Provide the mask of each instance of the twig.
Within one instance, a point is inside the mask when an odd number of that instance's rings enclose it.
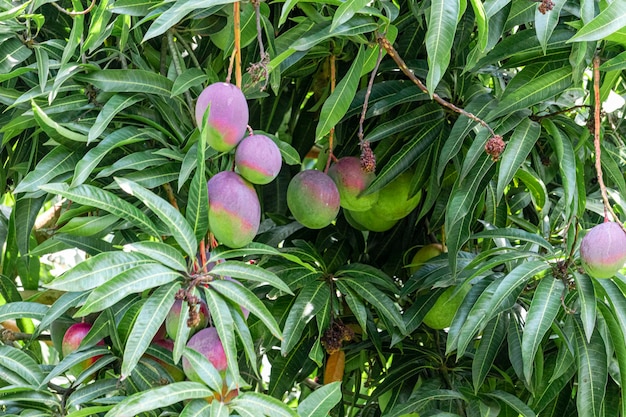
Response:
[[[378,57],[375,66],[371,73],[365,96],[362,110],[359,122],[358,136],[360,144],[362,144],[364,137],[364,131],[363,127],[368,107],[369,98],[371,94],[374,82],[380,63],[382,60],[382,48],[379,44]]]
[[[169,183],[165,183],[164,185],[163,183],[163,189],[164,188],[168,197],[168,199],[171,205],[177,210],[179,210],[175,195],[171,186]]]
[[[172,28],[173,31],[176,36],[177,40],[181,43],[189,55],[190,58],[194,64],[198,69],[202,69],[202,67],[199,62],[193,51],[193,49],[191,46],[183,37],[177,30]]]
[[[565,113],[581,108],[589,108],[592,106],[588,105],[576,105],[571,107],[554,112],[539,116],[535,115],[536,116],[531,116],[531,119],[538,121],[555,116],[561,114]]]
[[[78,12],[74,11],[75,12],[71,12],[67,10],[53,2],[54,3],[49,3],[51,4],[60,11],[65,14],[73,17],[74,16],[78,16],[87,14],[94,8],[96,1],[97,0],[92,0],[92,2],[88,8],[82,11]]]
[[[331,95],[334,91],[336,86],[336,58],[334,54],[330,54],[330,64],[331,80],[330,89]],[[329,154],[326,163],[324,171],[326,173],[330,167],[330,163],[333,158],[333,149],[334,133],[335,129],[332,127],[329,133]]]
[[[236,1],[234,4],[234,38],[235,60],[235,76],[236,86],[240,88],[242,87],[242,80],[241,57],[241,26],[240,22],[241,16],[241,9],[240,2]]]
[[[383,35],[378,35],[378,43],[385,49],[387,53],[396,63],[402,72],[422,90],[425,94],[429,94],[429,92],[425,85],[419,80],[409,68],[386,37]],[[487,129],[492,136],[497,136],[493,130],[485,121],[471,113],[468,112],[463,109],[458,107],[442,98],[438,94],[433,92],[432,96],[435,101],[441,105],[450,109],[457,113],[461,114],[478,123]]]
[[[596,174],[601,193],[604,206],[604,215],[606,221],[609,212],[615,221],[619,221],[610,204],[606,188],[603,179],[601,160],[600,131],[600,114],[601,110],[600,93],[600,73],[599,69],[600,63],[600,57],[596,54],[593,59],[594,97],[594,136],[595,158],[595,164]]]

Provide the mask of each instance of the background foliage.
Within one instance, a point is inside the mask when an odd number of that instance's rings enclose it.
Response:
[[[593,280],[579,269],[577,246],[584,230],[602,221],[604,213],[594,166],[592,57],[600,56],[600,100],[616,104],[601,114],[602,164],[613,209],[623,218],[626,193],[623,114],[626,5],[620,0],[561,0],[538,2],[522,0],[296,1],[259,3],[258,25],[254,3],[242,2],[239,33],[231,0],[104,0],[86,4],[78,0],[0,1],[0,186],[3,204],[0,213],[0,320],[5,328],[0,347],[0,406],[4,415],[53,416],[209,415],[272,416],[436,416],[626,416],[626,279]],[[200,400],[220,388],[207,362],[204,383],[176,381],[144,352],[178,364],[184,347],[179,338],[172,355],[150,344],[178,292],[199,272],[192,265],[206,234],[206,180],[232,164],[232,158],[200,145],[192,104],[204,86],[227,78],[238,32],[244,71],[241,85],[250,105],[250,127],[276,137],[285,163],[277,180],[257,190],[263,206],[263,225],[254,243],[238,251],[218,246],[208,260],[225,259],[211,273],[239,279],[245,286],[215,285],[201,290],[227,352],[231,387],[240,386],[240,394],[228,402]],[[412,172],[412,191],[423,193],[419,207],[386,233],[361,232],[350,226],[341,212],[334,224],[321,230],[307,230],[292,219],[285,202],[286,184],[303,166],[324,169],[331,145],[334,156],[359,155],[359,121],[382,36],[398,51],[393,58],[385,52],[375,75],[362,128],[377,157],[377,178],[370,190],[380,189],[403,172]],[[421,322],[445,287],[470,288],[448,331],[431,330]],[[47,340],[56,326],[82,319],[95,323],[83,349],[62,359]],[[338,325],[355,332],[342,348],[346,356],[342,382],[321,386],[328,356],[321,342]],[[498,161],[485,153],[489,130],[432,100],[433,93],[483,119],[507,144]],[[58,278],[42,259],[69,247],[84,251],[88,258]],[[411,274],[407,267],[418,247],[444,240],[449,251]],[[98,353],[104,355],[76,379],[63,376],[71,366]],[[398,69],[397,56],[428,88],[427,94]],[[237,305],[252,312],[246,323]]]

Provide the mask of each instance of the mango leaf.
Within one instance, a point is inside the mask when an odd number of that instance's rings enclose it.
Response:
[[[94,123],[89,132],[88,139],[88,143],[93,141],[99,137],[105,130],[109,124],[118,113],[142,100],[142,96],[138,94],[128,95],[120,93],[112,96],[104,105],[100,111]]]
[[[104,210],[110,213],[128,221],[154,236],[160,236],[160,235],[153,223],[146,215],[134,206],[118,197],[114,194],[94,186],[84,184],[71,188],[67,184],[61,183],[54,183],[38,186],[42,190],[50,193],[59,195],[80,204]]]
[[[0,366],[18,374],[29,386],[38,387],[44,378],[44,375],[40,369],[38,364],[31,356],[19,349],[6,345],[2,345],[0,348]]]
[[[42,320],[48,312],[49,306],[34,302],[22,301],[16,301],[0,305],[0,322],[13,319],[24,318],[29,318],[37,320]]]
[[[626,52],[622,52],[616,56],[602,63],[599,70],[607,72],[623,70],[626,66]]]
[[[235,282],[223,279],[214,279],[209,285],[226,298],[247,309],[261,320],[276,338],[281,339],[282,335],[281,331],[273,316],[267,308],[252,291],[241,285]]]
[[[555,150],[559,166],[564,193],[566,208],[566,213],[570,213],[572,203],[576,194],[576,159],[571,139],[567,136],[549,119],[543,119],[542,125],[551,137]]]
[[[95,147],[89,150],[85,156],[80,160],[76,166],[75,173],[71,185],[73,187],[84,183],[93,170],[108,153],[114,149],[149,139],[151,137],[146,133],[146,129],[141,129],[131,126],[127,126],[111,133]],[[93,126],[90,131],[90,135],[93,130]]]
[[[425,41],[428,58],[428,63],[429,69],[426,81],[426,87],[430,93],[431,97],[446,71],[450,62],[451,52],[457,25],[457,20],[459,15],[460,5],[460,0],[432,0]]]
[[[63,147],[59,146],[50,150],[39,162],[36,167],[27,174],[18,184],[14,191],[15,193],[34,192],[39,191],[39,186],[45,185],[60,176],[73,170],[81,159],[81,155],[75,152],[72,152]]]
[[[518,397],[505,391],[497,390],[486,394],[488,396],[496,399],[506,404],[523,417],[535,417],[536,415],[534,411],[520,399]]]
[[[341,382],[337,381],[329,384],[326,384],[313,392],[298,404],[298,415],[302,417],[326,417],[331,410],[341,399]]]
[[[620,384],[626,384],[626,344],[625,340],[626,336],[622,328],[620,328],[618,321],[613,313],[605,303],[598,303],[598,309],[606,322],[608,330],[615,353],[619,369],[619,380]],[[622,403],[621,406],[622,414],[626,409],[626,404]]]
[[[325,282],[317,281],[309,284],[302,288],[289,312],[283,330],[283,340],[281,346],[281,354],[286,356],[302,337],[302,334],[306,325],[325,304],[330,297],[330,290],[328,286]]]
[[[88,74],[82,75],[76,75],[76,78],[83,82],[89,83],[100,90],[105,92],[126,93],[142,93],[159,95],[167,97],[171,96],[172,81],[157,73],[150,71],[138,69],[108,69],[106,70],[94,71]]]
[[[575,320],[576,336],[576,345],[578,372],[578,387],[576,401],[579,416],[599,417],[603,415],[602,406],[605,397],[608,375],[608,363],[606,349],[604,341],[602,337],[597,330],[593,333],[590,343],[587,342],[582,326],[578,320]]]
[[[370,16],[355,16],[347,22],[338,26],[335,30],[330,31],[331,22],[326,22],[318,24],[309,29],[306,35],[301,37],[291,44],[290,48],[296,51],[306,51],[312,48],[321,42],[334,37],[351,36],[372,32],[379,27]],[[356,74],[360,76],[360,69]]]
[[[506,328],[506,320],[504,314],[497,314],[486,326],[482,334],[479,345],[476,351],[472,365],[472,380],[474,388],[474,394],[478,393],[488,374],[492,368],[497,355],[505,338]]]
[[[219,338],[223,346],[227,361],[227,372],[237,380],[239,379],[239,368],[237,360],[237,353],[235,335],[235,326],[231,311],[226,300],[216,291],[203,287],[204,292],[207,304],[214,326],[217,330]]]
[[[262,285],[268,284],[288,294],[293,294],[287,285],[271,271],[259,267],[245,262],[237,261],[227,261],[222,263],[217,264],[211,271],[212,274],[224,276],[230,276],[234,278],[249,280]]]
[[[246,392],[233,399],[230,403],[234,410],[238,410],[247,409],[257,416],[278,417],[298,417],[297,413],[289,408],[286,404],[279,400],[269,396],[253,392]]]
[[[623,28],[624,26],[623,22],[626,17],[626,3],[619,1],[614,1],[607,6],[603,11],[592,20],[584,25],[568,42],[596,41],[606,37]]]
[[[320,121],[317,126],[315,136],[317,141],[329,133],[332,128],[341,120],[347,111],[356,92],[365,55],[363,47],[360,47],[356,57],[350,68],[331,94],[325,101],[320,114]]]
[[[537,6],[535,13],[535,27],[538,39],[543,50],[544,55],[546,54],[547,46],[550,38],[559,20],[561,10],[566,2],[566,0],[556,0],[551,3],[553,4],[552,9],[548,12],[542,13]]]
[[[515,129],[501,156],[501,161],[499,165],[497,188],[496,194],[499,202],[504,192],[504,189],[513,178],[532,150],[541,132],[541,128],[539,124],[528,119],[524,119]]]
[[[124,250],[128,252],[136,252],[163,264],[182,273],[187,271],[186,261],[179,251],[171,246],[161,242],[149,241],[142,241],[125,245]]]
[[[182,214],[166,201],[151,191],[132,181],[127,178],[114,178],[118,185],[127,193],[136,197],[140,200],[158,216],[161,221],[167,225],[171,234],[187,255],[192,258],[195,256],[197,248],[197,241],[193,230]]]
[[[139,254],[120,252],[105,252],[88,258],[52,281],[45,286],[49,288],[66,291],[85,291],[93,289],[102,285],[114,277],[126,270],[139,265],[153,264],[154,262],[148,258]]]
[[[497,229],[484,230],[471,236],[473,239],[486,238],[493,238],[494,240],[500,238],[512,240],[517,240],[534,243],[546,249],[552,253],[554,250],[553,246],[546,240],[542,237],[534,233],[531,233],[521,229],[511,228],[499,228]]]
[[[179,95],[187,91],[191,88],[201,85],[208,80],[208,78],[205,72],[197,68],[189,68],[181,73],[176,79],[172,87],[171,96],[172,97]]]
[[[160,286],[146,301],[143,305],[136,319],[125,346],[120,378],[123,380],[128,376],[139,361],[163,323],[174,302],[174,296],[181,286],[179,282],[173,282],[169,284]]]
[[[138,393],[130,396],[114,406],[104,417],[123,417],[140,415],[141,413],[175,404],[186,400],[200,398],[207,398],[213,396],[213,392],[204,385],[196,382],[182,381],[184,382],[177,382],[160,387]]]
[[[210,411],[211,407],[211,403],[210,403],[203,399],[202,400],[196,399],[189,402],[181,412],[178,417],[203,417],[207,416]]]
[[[13,37],[3,41],[0,45],[0,74],[7,74],[15,66],[26,60],[32,55],[32,51],[16,38]]]
[[[47,385],[50,381],[68,370],[72,367],[96,356],[103,356],[95,362],[97,363],[92,364],[87,370],[96,366],[100,361],[110,363],[111,360],[115,360],[116,358],[112,356],[108,347],[99,346],[95,347],[91,347],[86,349],[81,349],[74,351],[67,355],[51,370],[47,374],[41,383],[39,387],[42,388]]]
[[[335,12],[333,18],[332,23],[330,29],[331,32],[335,30],[338,26],[347,22],[357,13],[362,9],[368,4],[368,0],[347,0],[340,5]]]
[[[535,356],[546,333],[550,328],[559,311],[561,304],[561,299],[565,288],[562,281],[554,278],[549,274],[540,281],[536,289],[531,303],[529,308],[522,339],[522,359],[524,367],[524,375],[528,384],[530,384]]]
[[[208,193],[205,169],[205,148],[202,141],[197,148],[197,160],[195,172],[190,184],[188,200],[185,216],[188,222],[191,226],[195,234],[197,241],[201,241],[207,233],[209,227],[208,220]]]
[[[459,392],[451,390],[439,389],[430,389],[427,387],[423,387],[418,389],[410,396],[408,400],[395,406],[390,410],[384,414],[384,417],[400,417],[411,414],[408,414],[422,411],[427,404],[432,401],[440,401],[457,400],[466,401],[465,397]]]
[[[130,294],[137,293],[159,286],[164,286],[171,283],[182,276],[168,268],[156,263],[151,264],[139,265],[122,272],[93,290],[82,307],[76,314],[79,317],[84,316],[97,311],[101,311],[121,300]]]
[[[527,108],[561,93],[571,85],[571,66],[554,69],[543,74],[537,73],[535,78],[530,79],[514,90],[506,89],[501,101],[496,109],[493,110],[487,117],[488,120],[492,120],[503,115],[509,114],[521,109]],[[523,69],[514,79],[525,73]]]
[[[576,289],[579,297],[580,313],[580,317],[585,334],[587,342],[590,342],[596,323],[596,296],[591,278],[574,270],[573,275],[576,285]]]
[[[423,123],[427,129],[433,123],[443,122],[443,113],[441,106],[431,103],[424,105],[399,116],[390,121],[381,124],[373,128],[367,135],[364,140],[371,142],[375,142],[399,133],[410,131]]]

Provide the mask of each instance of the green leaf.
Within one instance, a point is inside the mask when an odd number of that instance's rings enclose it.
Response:
[[[301,417],[326,417],[331,410],[342,398],[341,389],[341,382],[337,381],[323,386],[313,392],[298,404],[298,415]]]
[[[181,412],[179,417],[205,417],[209,413],[212,405],[203,399],[201,400],[196,399],[189,402]]]
[[[138,254],[122,252],[105,252],[88,258],[52,281],[45,286],[49,288],[65,291],[85,291],[97,288],[119,274],[129,269],[140,265],[153,264],[154,262],[144,256]]]
[[[6,74],[15,66],[21,63],[27,59],[32,55],[32,51],[16,38],[13,37],[1,42],[0,47],[0,74]]]
[[[38,363],[30,356],[21,350],[7,345],[0,345],[0,366],[5,368],[17,374],[29,385],[37,388],[45,377],[39,367]]]
[[[552,139],[559,165],[564,193],[565,202],[567,210],[566,213],[570,213],[572,204],[576,193],[576,159],[571,139],[567,136],[549,119],[543,119],[542,124]]]
[[[135,0],[116,0],[114,4],[111,9],[112,13],[124,14],[132,16],[144,16],[149,14],[152,10],[158,6],[162,2],[159,0],[143,0],[139,1]]]
[[[608,374],[608,364],[606,350],[604,341],[601,335],[596,330],[592,336],[591,341],[587,343],[581,324],[576,319],[576,343],[578,374],[578,387],[576,401],[579,416],[584,417],[598,417],[603,416],[602,405],[604,400]]]
[[[193,228],[197,241],[201,241],[205,236],[209,228],[208,217],[208,193],[206,176],[205,171],[205,146],[198,146],[197,159],[197,166],[189,188],[187,207],[185,215],[188,222]]]
[[[599,303],[598,308],[607,324],[608,331],[611,338],[612,346],[615,351],[615,357],[616,357],[619,369],[619,382],[622,387],[626,382],[626,344],[625,339],[626,337],[623,330],[620,326],[614,314],[605,303]],[[623,414],[626,410],[626,403],[621,402],[621,408]]]
[[[213,323],[218,333],[218,335],[224,349],[227,361],[227,370],[237,381],[239,378],[239,368],[237,358],[237,353],[235,337],[235,326],[231,311],[227,303],[219,293],[210,289],[203,287],[204,292]]]
[[[168,406],[191,399],[213,397],[213,392],[202,384],[194,382],[183,381],[185,382],[176,382],[168,385],[137,393],[128,397],[113,407],[104,417],[123,417],[136,416],[144,412]]]
[[[135,252],[150,258],[180,272],[186,272],[187,270],[186,261],[179,251],[167,244],[161,242],[149,241],[142,241],[128,244],[124,246],[124,250],[128,252]]]
[[[478,43],[480,51],[484,51],[487,46],[489,35],[489,28],[488,17],[484,6],[482,2],[478,0],[470,0],[474,13],[476,20],[478,31]]]
[[[499,170],[496,194],[499,201],[502,196],[505,188],[513,178],[518,170],[526,160],[540,135],[541,129],[539,124],[526,118],[516,127],[501,156],[501,160],[499,164]]]
[[[276,338],[281,339],[282,335],[281,331],[273,316],[267,308],[252,291],[241,285],[235,282],[222,279],[216,279],[210,282],[210,287],[214,289],[228,299],[241,306],[244,307],[259,318]]]
[[[556,0],[552,2],[553,5],[550,11],[542,13],[539,9],[539,6],[535,11],[535,29],[541,46],[545,56],[548,43],[556,26],[559,21],[561,10],[566,2],[566,0]]]
[[[88,315],[93,312],[101,311],[114,304],[130,294],[137,293],[159,286],[163,286],[172,282],[181,277],[179,273],[172,270],[159,264],[153,263],[151,264],[139,265],[122,272],[117,275],[93,290],[82,307],[76,314],[79,317]]]
[[[240,261],[228,261],[217,264],[211,271],[212,274],[224,276],[230,276],[233,278],[248,280],[264,285],[268,284],[288,294],[294,295],[286,284],[272,272],[256,265],[252,265],[248,263]]]
[[[459,0],[432,0],[430,10],[425,42],[428,58],[428,65],[429,69],[426,81],[426,85],[431,97],[446,71],[450,62],[451,52],[457,25],[457,20],[459,15],[460,5]]]
[[[18,184],[13,193],[22,193],[26,192],[33,193],[39,191],[39,187],[47,184],[56,178],[74,169],[81,158],[80,154],[68,150],[63,147],[59,146],[50,150],[39,162],[36,167],[27,174]]]
[[[338,26],[347,22],[357,13],[358,13],[368,4],[368,0],[347,0],[340,5],[334,13],[332,23],[330,29],[331,32],[335,30]]]
[[[549,274],[542,279],[536,289],[528,311],[522,339],[522,359],[524,366],[524,375],[528,384],[530,384],[535,356],[545,335],[552,325],[559,311],[561,304],[561,299],[565,288],[562,281],[556,279]]]
[[[511,306],[503,304],[521,291],[521,286],[534,276],[549,268],[551,266],[543,261],[529,261],[519,265],[500,280],[491,283],[474,304],[458,333],[458,338],[457,347],[458,355],[464,354],[467,347],[472,339],[480,330],[484,328],[489,320],[504,309]]]
[[[624,18],[626,18],[626,3],[619,1],[614,1],[607,6],[603,11],[592,20],[583,26],[568,42],[596,41],[604,38],[616,32],[624,27]]]
[[[108,69],[106,70],[94,71],[85,75],[77,75],[76,78],[83,82],[89,83],[103,92],[126,93],[142,93],[159,95],[169,97],[173,84],[169,79],[157,73],[150,71],[138,69]]]
[[[497,239],[519,240],[525,242],[531,242],[546,249],[551,253],[553,252],[554,248],[549,242],[542,237],[534,233],[531,233],[523,230],[510,227],[511,228],[502,228],[485,230],[472,235],[472,239],[488,238]]]
[[[226,4],[233,3],[233,0],[195,0],[193,1],[179,1],[174,3],[169,9],[165,11],[153,22],[148,30],[145,34],[142,42],[146,42],[146,41],[162,34],[182,20],[185,16],[194,11],[205,9]]]
[[[205,72],[197,68],[191,68],[183,71],[176,79],[172,87],[171,93],[171,97],[174,97],[183,93],[187,91],[193,87],[199,86],[206,82],[208,78]]]
[[[71,143],[75,145],[73,142],[86,143],[88,139],[85,135],[78,133],[63,126],[52,119],[33,101],[31,103],[34,114],[34,117],[38,124],[46,134],[50,136],[50,138],[62,144],[66,144]]]
[[[141,129],[131,126],[127,126],[111,133],[95,147],[89,150],[85,156],[80,160],[76,166],[75,173],[71,183],[71,187],[79,185],[85,182],[93,170],[108,153],[114,149],[124,146],[150,139],[150,136],[146,133],[145,129]]]
[[[432,401],[436,401],[459,400],[466,401],[465,397],[460,393],[456,391],[441,389],[431,389],[423,387],[418,389],[410,396],[408,400],[395,406],[390,410],[384,414],[384,417],[402,417],[407,414],[410,413],[422,411],[427,404]]]
[[[289,408],[286,404],[272,397],[254,392],[246,392],[233,399],[230,403],[235,410],[245,409],[250,410],[257,416],[280,417],[298,417],[297,413]]]
[[[517,110],[524,109],[541,102],[565,91],[571,84],[571,66],[557,68],[544,73],[540,71],[536,72],[538,68],[534,66],[526,68],[516,75],[513,80],[519,77],[524,79],[523,83],[513,90],[510,83],[506,90],[499,105],[487,117],[488,120],[493,120],[498,117],[512,113]],[[532,78],[528,77],[524,70],[533,70]]]
[[[68,408],[74,408],[78,405],[88,403],[93,400],[102,397],[116,394],[120,387],[117,379],[108,378],[110,379],[103,379],[95,381],[90,384],[82,386],[70,394],[67,400],[67,404]]]
[[[494,364],[496,357],[505,338],[506,330],[506,321],[503,314],[497,314],[486,326],[481,336],[480,343],[476,351],[472,364],[472,380],[474,388],[474,393],[478,394],[488,374],[491,370]]]
[[[357,89],[364,58],[364,48],[360,47],[357,55],[349,70],[336,87],[329,97],[325,101],[320,114],[320,121],[317,126],[315,136],[317,141],[329,133],[332,128],[343,118],[348,109]]]
[[[125,192],[138,198],[159,217],[160,220],[167,225],[171,234],[185,252],[192,258],[195,256],[198,244],[193,230],[181,213],[165,200],[152,192],[144,188],[138,184],[126,178],[115,178],[115,180]]]
[[[83,362],[96,356],[103,356],[90,366],[86,371],[93,371],[96,366],[100,363],[111,363],[109,362],[116,359],[111,354],[108,347],[97,346],[85,349],[81,349],[74,351],[67,355],[51,370],[47,374],[40,384],[40,388],[44,387],[52,380],[63,373],[67,371],[74,366],[83,363]]]
[[[40,185],[39,188],[50,193],[59,195],[80,204],[104,210],[128,221],[154,236],[160,236],[160,235],[153,223],[146,215],[134,206],[111,193],[97,187],[85,184],[70,188],[67,184],[57,183]]]
[[[142,96],[138,94],[128,95],[119,93],[112,96],[103,106],[89,132],[88,138],[88,142],[91,142],[99,137],[105,130],[109,124],[118,113],[142,100]]]
[[[68,292],[63,294],[54,302],[38,325],[37,329],[33,336],[35,337],[40,334],[43,330],[48,329],[52,323],[56,321],[71,308],[73,308],[86,298],[86,294],[83,292]]]
[[[406,334],[406,327],[398,308],[392,299],[373,286],[356,279],[350,278],[348,279],[342,279],[342,282],[348,285],[354,292],[367,301],[378,311],[379,315],[391,321],[392,324],[395,325],[402,334]],[[393,329],[387,329],[390,331]]]
[[[307,31],[307,35],[298,38],[295,42],[290,45],[290,49],[297,51],[306,51],[312,48],[321,42],[331,38],[347,36],[352,36],[371,32],[377,29],[378,25],[374,22],[372,18],[368,16],[355,16],[347,22],[339,26],[333,31],[330,30],[331,22],[325,22],[314,26]],[[360,75],[360,70],[357,74]]]
[[[616,56],[604,62],[600,66],[600,70],[606,72],[623,70],[626,66],[626,52],[622,52]]]
[[[494,398],[506,404],[523,417],[534,417],[536,416],[535,412],[519,398],[516,396],[504,391],[498,390],[485,394],[490,397]]]
[[[220,393],[222,392],[223,379],[219,372],[207,357],[201,353],[188,347],[184,347],[183,355],[189,363],[190,366],[201,379],[203,383],[204,383],[215,392]]]
[[[70,219],[67,223],[57,230],[57,233],[64,233],[76,236],[99,236],[103,231],[110,230],[111,226],[118,222],[119,218],[113,215],[109,214],[108,215],[100,216],[76,217]]]
[[[49,306],[33,302],[17,301],[1,305],[0,306],[0,322],[13,319],[25,318],[29,318],[37,320],[42,320],[49,310]]]
[[[143,355],[161,326],[170,310],[175,300],[174,296],[181,286],[179,282],[173,282],[168,285],[162,285],[149,297],[143,305],[136,319],[125,346],[120,378],[125,379],[132,371]]]
[[[596,323],[596,295],[594,289],[592,280],[585,274],[581,274],[574,270],[573,275],[576,285],[576,289],[579,297],[580,313],[580,317],[585,334],[588,342],[590,342]]]
[[[313,318],[318,310],[325,305],[330,296],[330,290],[326,282],[316,281],[307,285],[302,288],[289,312],[283,330],[283,340],[281,346],[281,351],[282,355],[288,354],[301,338],[305,327]]]

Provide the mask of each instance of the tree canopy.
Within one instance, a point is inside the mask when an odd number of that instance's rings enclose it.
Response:
[[[626,416],[626,277],[621,273],[626,193],[624,138],[626,5],[622,0],[398,0],[289,0],[276,2],[217,0],[0,0],[0,396],[0,411],[9,416],[386,416]],[[197,111],[204,88],[224,81],[239,88],[247,101],[232,114],[248,113],[246,133],[267,136],[280,153],[283,167],[269,183],[207,187],[220,172],[244,174],[233,148],[220,148],[221,130],[210,123],[218,112],[215,102]],[[354,192],[339,179],[339,161],[357,159],[368,182]],[[308,194],[337,185],[342,205],[329,210],[331,197]],[[331,175],[333,181],[293,179],[305,169]],[[610,220],[617,240],[588,230]],[[617,265],[600,279],[594,261],[606,267],[605,251]],[[257,220],[249,240],[243,231]],[[200,342],[186,344],[195,331]]]

